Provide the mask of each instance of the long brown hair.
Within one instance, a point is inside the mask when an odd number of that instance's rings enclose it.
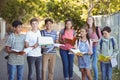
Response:
[[[92,16],[88,16],[87,20],[86,21],[87,26],[88,30],[90,27],[88,23],[87,22],[88,18],[91,17],[93,21],[92,28],[94,33],[95,31],[96,33],[95,21],[93,17]]]
[[[67,21],[68,23],[70,21],[72,25],[71,28],[72,30],[73,24],[73,23],[72,19],[69,19],[65,20],[65,22],[64,32],[63,35],[65,33]]]

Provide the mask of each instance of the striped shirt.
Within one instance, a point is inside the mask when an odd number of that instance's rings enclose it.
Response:
[[[55,40],[58,40],[57,32],[53,30],[51,32],[47,32],[47,30],[43,30],[44,32],[43,36],[50,37],[52,37],[55,43]],[[49,45],[45,46],[45,48],[43,49],[43,53],[50,54],[55,54],[56,52],[56,50],[53,45]],[[49,50],[51,51],[47,52]],[[53,49],[51,50],[49,49]]]

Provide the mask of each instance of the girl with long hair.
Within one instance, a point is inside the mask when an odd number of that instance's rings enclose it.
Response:
[[[98,80],[98,71],[97,60],[98,62],[97,56],[98,56],[96,52],[96,48],[98,44],[99,39],[102,37],[102,36],[100,28],[96,28],[95,23],[95,21],[93,17],[91,16],[89,16],[86,21],[87,25],[88,33],[93,42],[93,50],[92,59],[92,63],[94,74],[94,80]],[[98,34],[97,35],[97,33],[98,33]]]
[[[67,42],[66,39],[71,39],[72,40],[75,36],[75,32],[72,28],[72,24],[73,26],[72,21],[73,20],[69,19],[65,21],[65,28],[60,31],[59,38],[59,42],[62,44],[64,44],[64,46],[61,46],[60,49],[60,54],[62,61],[63,65],[63,69],[64,79],[67,80],[73,80],[73,66],[74,58],[74,54],[69,54],[69,50],[74,47],[74,46]]]
[[[83,28],[81,28],[80,31],[81,38],[79,38],[76,42],[76,43],[75,47],[80,50],[80,51],[83,55],[82,56],[78,56],[78,62],[79,68],[81,72],[82,76],[82,80],[86,80],[86,76],[88,79],[88,80],[92,80],[92,76],[90,70],[90,57],[92,53],[92,42],[90,38],[89,37],[88,32],[87,34],[87,29]]]

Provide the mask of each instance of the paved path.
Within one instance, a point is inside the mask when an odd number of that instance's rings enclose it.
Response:
[[[5,54],[6,56],[7,54],[3,52],[5,51],[1,50],[0,52],[0,80],[7,80],[7,63],[6,65],[7,62],[4,58]],[[57,56],[55,68],[54,80],[64,80],[63,77],[62,64],[61,60],[59,56]],[[27,63],[25,59],[25,67],[24,76],[24,80],[27,80],[27,76],[28,72]],[[72,80],[80,80],[80,79],[74,72],[74,79]],[[35,80],[35,78],[33,79]]]

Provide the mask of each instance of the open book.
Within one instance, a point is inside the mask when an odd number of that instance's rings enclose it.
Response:
[[[106,56],[102,54],[99,54],[98,57],[98,61],[109,62],[110,60],[110,56]]]
[[[77,39],[76,37],[72,39],[65,38],[65,41],[73,46],[74,46]]]
[[[70,51],[79,56],[84,56],[82,55],[87,53],[85,52],[81,52],[79,51],[81,50],[77,49],[72,48],[71,50],[70,48]]]
[[[53,37],[39,37],[38,42],[39,45],[49,45],[54,44],[54,42],[52,38]]]

